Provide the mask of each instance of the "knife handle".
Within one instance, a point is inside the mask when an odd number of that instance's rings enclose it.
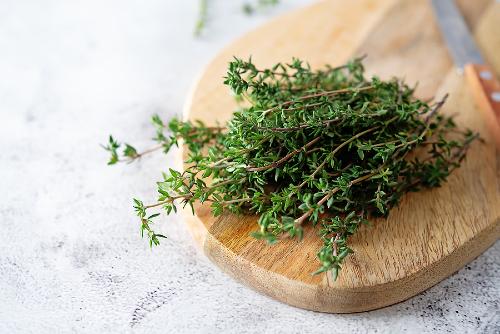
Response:
[[[487,65],[477,64],[467,64],[464,68],[465,76],[472,90],[474,98],[482,113],[491,134],[496,143],[496,147],[500,150],[500,83],[491,67]]]

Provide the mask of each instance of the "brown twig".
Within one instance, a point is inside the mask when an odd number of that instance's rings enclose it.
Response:
[[[309,127],[313,126],[313,125],[306,123],[302,123],[297,126],[291,127],[256,127],[257,130],[271,131],[276,132],[289,132],[296,131]],[[336,122],[340,120],[339,118],[335,118],[335,119],[326,120],[321,122],[320,124],[323,125],[330,126],[331,124]]]
[[[331,156],[330,159],[332,159],[338,151],[351,142],[365,134],[366,134],[375,130],[379,128],[378,125],[377,127],[373,127],[357,134],[344,142],[338,146],[331,152]],[[308,179],[313,178],[326,164],[329,160],[325,159],[308,178],[305,179],[298,187],[298,189],[301,189],[308,181]]]
[[[450,94],[445,94],[443,98],[438,102],[436,103],[434,107],[425,118],[425,123],[428,123],[429,121],[439,109],[443,106],[447,99],[449,95]]]
[[[292,100],[284,102],[277,106],[268,109],[263,111],[263,114],[266,114],[273,110],[274,110],[279,107],[282,107],[290,105],[298,102],[302,100],[318,97],[327,96],[332,96],[353,91],[353,90],[357,92],[368,90],[374,88],[374,86],[370,85],[371,86],[367,86],[358,88],[351,88],[353,87],[341,89],[336,90],[328,91],[306,95],[300,97],[295,100]]]
[[[380,167],[377,171],[373,172],[370,173],[360,177],[350,182],[348,186],[349,188],[356,184],[364,181],[372,177],[378,173],[381,168]],[[318,200],[317,206],[320,207],[327,201],[331,198],[330,197],[340,190],[337,186],[330,191],[319,201]],[[314,208],[311,208],[301,216],[295,220],[295,225],[300,225],[314,212]]]
[[[341,233],[336,233],[334,239],[333,237],[331,238],[332,242],[332,252],[333,256],[337,257],[338,249],[337,242],[340,238],[341,237]]]
[[[282,158],[270,164],[264,166],[258,167],[247,167],[247,171],[256,172],[263,171],[274,168],[278,167],[284,163],[297,154],[311,146],[321,139],[321,136],[318,136],[300,148],[297,149],[289,153]]]
[[[314,208],[311,208],[301,216],[295,220],[295,225],[300,225],[314,212]],[[328,201],[330,197],[340,190],[340,188],[336,187],[327,193],[317,204],[319,206],[323,205],[326,201]]]
[[[190,192],[189,194],[184,194],[170,197],[167,199],[163,201],[158,202],[154,204],[144,206],[144,210],[145,209],[151,208],[163,205],[168,203],[172,203],[174,200],[182,198],[187,199],[191,198],[193,196]]]

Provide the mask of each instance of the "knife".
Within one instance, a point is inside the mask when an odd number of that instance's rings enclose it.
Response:
[[[494,138],[498,149],[500,149],[500,83],[496,77],[492,68],[485,63],[465,23],[464,19],[456,5],[454,0],[431,0],[432,5],[441,31],[448,48],[456,66],[464,75],[472,91],[476,103],[483,113],[487,125]]]

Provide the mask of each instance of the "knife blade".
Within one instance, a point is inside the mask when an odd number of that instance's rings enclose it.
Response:
[[[469,63],[481,64],[485,63],[472,37],[461,13],[453,0],[432,0],[432,5],[437,18],[439,27],[456,66],[460,69],[463,69],[465,65]]]

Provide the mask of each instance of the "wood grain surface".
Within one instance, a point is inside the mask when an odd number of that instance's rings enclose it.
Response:
[[[500,197],[495,146],[463,78],[453,67],[427,1],[375,0],[358,0],[352,1],[332,0],[320,2],[304,9],[287,14],[244,36],[227,47],[210,63],[197,82],[186,105],[185,116],[191,119],[200,119],[210,124],[227,121],[236,105],[221,79],[233,55],[245,58],[251,55],[257,65],[266,66],[279,61],[288,61],[293,56],[308,60],[314,68],[325,64],[338,65],[356,55],[368,54],[366,63],[368,72],[386,78],[397,75],[411,84],[419,83],[417,93],[421,98],[442,97],[446,92],[451,95],[442,111],[457,115],[457,124],[479,130],[486,142],[473,144],[466,160],[441,188],[405,195],[399,207],[392,210],[388,218],[375,220],[352,237],[351,244],[356,254],[348,257],[338,280],[334,283],[328,275],[310,275],[320,265],[315,255],[322,245],[316,230],[307,226],[303,241],[286,240],[272,246],[248,236],[257,226],[257,216],[236,216],[229,213],[213,219],[209,207],[195,206],[196,216],[185,215],[187,224],[206,255],[224,271],[260,292],[292,305],[312,310],[340,313],[357,312],[383,307],[406,299],[430,287],[459,269],[487,249],[500,235]],[[463,0],[461,6],[471,27],[479,27],[477,42],[496,71],[500,72],[500,47],[499,40],[500,4],[487,1],[476,1],[476,7]]]

